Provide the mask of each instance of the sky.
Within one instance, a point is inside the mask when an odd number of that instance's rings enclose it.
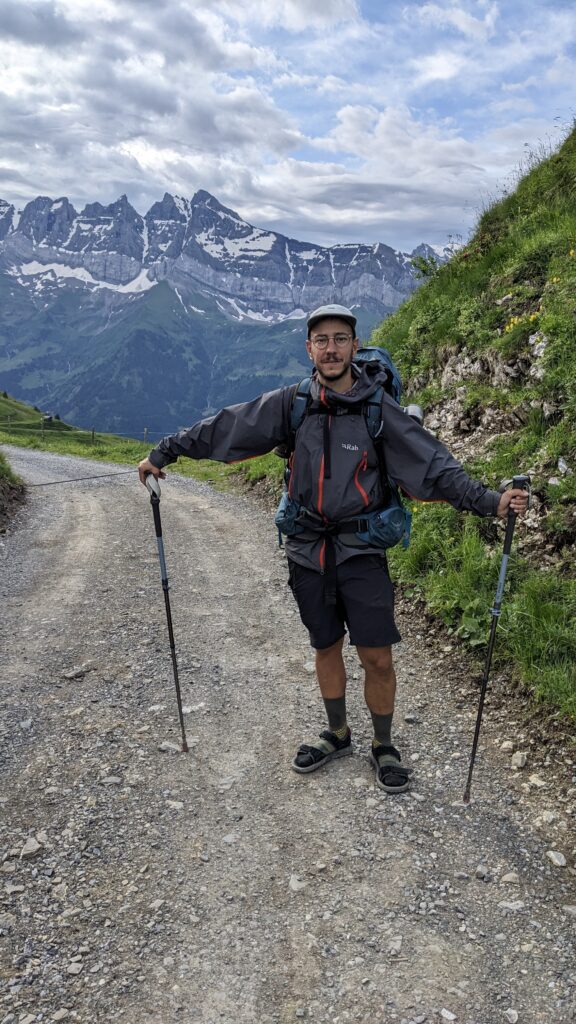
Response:
[[[422,240],[437,245],[466,240],[483,209],[511,187],[530,162],[556,147],[574,123],[576,101],[576,12],[574,0],[436,0],[432,2],[388,0],[2,0],[0,22],[0,197],[21,206],[37,195],[68,196],[79,210],[87,202],[111,203],[123,193],[142,214],[166,192],[187,197],[204,188],[253,224],[319,244],[379,241],[409,251]]]

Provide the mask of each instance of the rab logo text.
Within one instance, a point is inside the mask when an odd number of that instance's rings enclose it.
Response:
[[[359,447],[357,445],[343,442],[342,444],[342,448],[343,448],[350,451],[359,451]]]

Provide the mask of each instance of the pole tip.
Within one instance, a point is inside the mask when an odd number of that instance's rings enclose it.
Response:
[[[182,744],[182,752],[185,753],[189,753],[189,748],[187,742],[184,741]]]

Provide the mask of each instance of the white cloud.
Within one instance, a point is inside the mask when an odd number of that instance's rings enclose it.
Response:
[[[457,2],[449,2],[443,6],[436,3],[427,3],[417,8],[414,15],[424,23],[437,27],[452,27],[464,36],[482,43],[494,35],[499,11],[498,6],[495,2],[484,6],[488,8],[483,19],[479,19],[470,14]]]

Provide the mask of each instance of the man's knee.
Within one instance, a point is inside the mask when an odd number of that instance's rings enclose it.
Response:
[[[393,667],[392,648],[389,646],[376,648],[360,647],[356,649],[361,663],[365,671],[377,673],[384,676],[390,673]]]
[[[342,651],[344,638],[341,638],[330,646],[326,648],[318,649],[315,650],[317,660],[330,660],[332,657],[340,655]]]

